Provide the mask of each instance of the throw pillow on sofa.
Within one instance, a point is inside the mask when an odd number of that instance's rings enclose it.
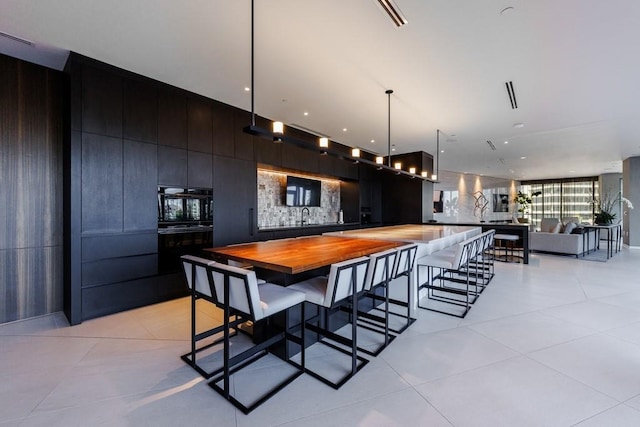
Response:
[[[562,225],[559,221],[553,228],[550,232],[556,234],[560,233]]]
[[[577,226],[572,230],[571,234],[584,234],[585,229],[583,228],[585,227]]]
[[[563,233],[566,234],[571,234],[572,232],[577,226],[574,222],[568,222],[565,226],[563,230]]]

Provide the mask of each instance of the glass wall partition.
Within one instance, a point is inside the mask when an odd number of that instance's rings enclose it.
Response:
[[[535,228],[539,227],[542,217],[553,218],[578,217],[580,222],[593,222],[595,211],[594,201],[598,194],[598,177],[586,177],[588,178],[566,179],[535,181],[527,181],[522,183],[522,191],[526,194],[531,194],[540,191],[542,195],[532,198],[532,203],[528,217]]]

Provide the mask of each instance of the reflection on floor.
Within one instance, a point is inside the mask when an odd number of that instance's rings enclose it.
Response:
[[[348,425],[509,426],[531,425],[640,426],[640,251],[625,249],[606,263],[589,262],[568,257],[534,254],[529,265],[496,263],[496,277],[464,320],[421,310],[415,323],[338,392],[305,375],[246,417],[224,400],[178,357],[189,348],[189,300],[181,299],[94,320],[70,328],[61,313],[0,326],[0,426],[46,425],[51,426],[125,425],[306,426]],[[235,381],[242,381],[244,387],[261,386],[278,372],[278,362],[265,358]],[[220,321],[219,314],[202,303],[200,316],[210,325]],[[327,353],[317,348],[309,357],[327,357]]]

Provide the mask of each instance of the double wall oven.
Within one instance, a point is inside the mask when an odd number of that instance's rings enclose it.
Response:
[[[211,189],[193,188],[158,187],[158,237],[159,273],[168,273],[181,271],[180,256],[185,254],[200,255],[203,248],[211,247],[213,242],[213,228],[212,223],[213,201]]]

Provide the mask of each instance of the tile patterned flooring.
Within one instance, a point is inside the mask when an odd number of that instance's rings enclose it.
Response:
[[[338,392],[304,374],[247,417],[213,391],[199,375],[179,359],[189,348],[189,300],[181,299],[84,322],[71,328],[61,313],[0,326],[0,426],[80,426],[111,425],[320,426],[640,426],[640,250],[625,249],[606,263],[549,255],[533,254],[529,265],[497,263],[496,276],[464,320],[420,310],[417,321]],[[266,358],[237,380],[258,385],[279,373],[278,363]],[[202,304],[199,315],[209,325],[220,321],[219,313]]]

